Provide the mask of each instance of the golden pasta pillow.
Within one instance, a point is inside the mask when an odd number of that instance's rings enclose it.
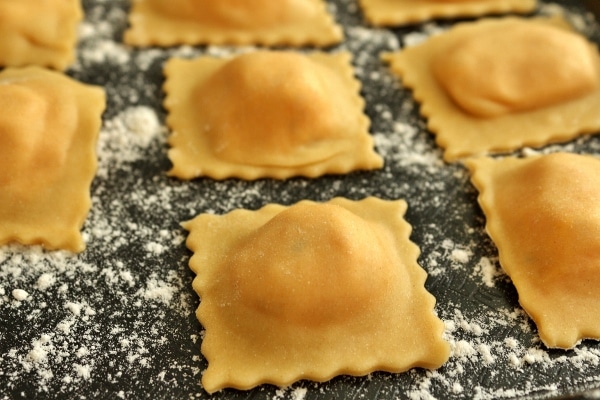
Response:
[[[202,299],[196,315],[206,330],[201,349],[209,364],[201,380],[209,394],[226,387],[249,389],[263,383],[285,386],[302,379],[324,381],[341,374],[362,376],[377,370],[400,372],[414,367],[437,368],[449,358],[449,344],[442,339],[444,325],[434,314],[435,298],[425,290],[426,273],[417,263],[419,248],[409,240],[411,227],[402,217],[407,209],[404,201],[388,201],[372,198],[356,201],[337,198],[326,203],[301,202],[289,207],[271,204],[256,211],[236,210],[222,216],[203,214],[182,225],[190,232],[186,245],[194,252],[189,267],[197,274],[192,286]]]
[[[474,155],[510,151],[527,146],[541,146],[549,143],[565,141],[580,135],[598,131],[600,127],[600,60],[596,46],[568,28],[563,20],[505,18],[461,24],[447,32],[431,38],[424,43],[383,57],[391,64],[392,71],[401,77],[403,84],[412,89],[415,99],[421,103],[421,113],[428,118],[428,127],[436,136],[436,141],[444,150],[444,159],[451,161]]]
[[[532,12],[536,6],[536,0],[358,0],[368,21],[375,26],[392,26],[412,24],[434,19],[446,19],[464,17],[476,17],[490,14],[511,13],[523,13]]]
[[[588,338],[600,339],[600,276],[598,272],[600,267],[600,161],[595,157],[563,153],[519,159],[512,157],[499,160],[480,158],[468,160],[467,165],[473,174],[472,181],[480,192],[479,201],[487,219],[486,229],[497,246],[502,267],[511,278],[518,291],[520,304],[536,323],[542,340],[548,347],[573,348],[580,340]]]
[[[80,0],[1,0],[0,5],[0,66],[16,66],[37,65],[62,70],[66,69],[74,60],[77,37],[77,27],[83,16]]]
[[[326,3],[322,0],[182,0],[138,0],[133,2],[130,18],[130,27],[125,33],[124,42],[137,46],[170,46],[184,44],[211,44],[285,46],[329,46],[340,42],[343,37],[343,32],[326,10]]]
[[[82,84],[62,74],[37,67],[8,68],[0,72],[0,244],[15,242],[27,245],[40,244],[49,249],[61,249],[77,252],[82,251],[85,247],[80,231],[91,204],[89,190],[97,165],[95,149],[103,111],[105,107],[105,94],[102,88]]]
[[[171,130],[169,157],[173,164],[170,174],[179,178],[188,179],[205,176],[217,179],[236,177],[249,180],[264,177],[283,179],[295,176],[314,177],[329,173],[341,174],[360,169],[382,168],[383,160],[373,151],[373,141],[369,131],[370,121],[363,112],[364,102],[359,93],[361,84],[354,78],[349,53],[329,54],[318,52],[309,55],[280,51],[258,51],[226,59],[205,56],[194,60],[170,59],[165,67],[166,82],[164,88],[167,94],[164,104],[169,113],[167,123]]]

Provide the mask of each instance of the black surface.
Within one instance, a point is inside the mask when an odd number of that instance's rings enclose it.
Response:
[[[238,207],[256,209],[270,202],[290,204],[305,198],[319,201],[338,196],[359,199],[371,195],[387,199],[405,198],[410,206],[406,218],[413,226],[412,240],[422,248],[420,263],[430,274],[426,287],[437,299],[438,315],[455,327],[446,334],[453,344],[469,351],[455,353],[444,367],[433,373],[418,369],[402,374],[373,373],[368,377],[338,377],[324,384],[300,382],[285,390],[266,385],[247,392],[225,390],[211,397],[218,399],[260,399],[283,398],[330,399],[557,397],[600,386],[600,344],[588,340],[572,351],[548,350],[538,342],[535,327],[521,310],[512,284],[497,268],[492,287],[485,284],[477,266],[484,257],[497,264],[495,247],[484,232],[484,219],[465,170],[459,164],[445,165],[410,95],[376,57],[380,51],[395,50],[393,38],[401,44],[407,35],[434,30],[455,23],[446,21],[389,30],[373,30],[365,24],[354,0],[331,0],[337,20],[345,25],[347,40],[335,49],[352,50],[356,64],[379,152],[385,156],[385,166],[382,171],[353,173],[347,176],[329,176],[311,180],[297,178],[284,181],[260,180],[255,182],[198,180],[184,183],[165,176],[170,164],[166,156],[165,132],[143,146],[126,131],[120,141],[107,134],[110,124],[123,120],[121,112],[135,105],[152,107],[164,125],[162,63],[171,55],[220,51],[213,48],[133,50],[120,45],[128,3],[122,0],[84,1],[88,23],[95,31],[81,39],[78,63],[67,73],[82,81],[104,86],[109,96],[100,164],[105,174],[98,175],[91,190],[95,202],[83,231],[88,235],[88,250],[65,263],[60,256],[17,248],[5,248],[0,254],[0,398],[209,398],[198,383],[206,363],[199,351],[200,340],[191,339],[202,330],[193,313],[199,302],[191,287],[193,275],[186,266],[190,255],[183,242],[185,234],[178,223],[202,212],[224,213]],[[576,1],[555,1],[586,28],[583,32],[598,43],[600,28]],[[545,149],[600,154],[600,138],[591,136]],[[31,362],[31,351],[45,334],[52,345],[39,363]],[[146,296],[156,283],[171,288],[169,300]],[[54,275],[57,282],[43,291],[35,284],[43,273]],[[109,156],[111,150],[118,155],[131,148],[143,156],[130,160]],[[24,289],[31,295],[27,301],[17,302],[10,293],[15,289]],[[455,251],[470,253],[465,263],[451,253]],[[150,251],[147,245],[158,241],[164,251]],[[70,302],[82,306],[79,316],[69,310]],[[489,349],[494,360],[486,363],[485,349]],[[415,131],[403,132],[396,125],[410,126]],[[90,376],[78,372],[78,366],[85,366]],[[151,51],[147,69],[140,68]],[[125,63],[117,56],[126,53]],[[65,322],[74,322],[66,330]]]

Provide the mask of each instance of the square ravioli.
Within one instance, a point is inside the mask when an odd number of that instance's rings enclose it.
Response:
[[[257,51],[225,59],[206,56],[194,60],[170,59],[163,70],[166,76],[164,106],[168,111],[167,124],[171,130],[169,157],[173,164],[170,174],[182,179],[191,179],[202,176],[220,179],[234,177],[250,180],[266,177],[284,179],[294,176],[316,177],[326,174],[343,174],[354,170],[382,168],[383,160],[373,149],[373,140],[369,132],[370,121],[363,111],[365,103],[360,94],[360,83],[354,76],[349,53],[328,54],[317,52],[308,55],[283,51]]]
[[[536,0],[359,0],[360,5],[369,23],[376,26],[395,26],[413,24],[435,19],[448,19],[453,18],[476,17],[492,14],[509,13],[525,13],[532,12],[536,6]]]
[[[134,0],[129,18],[130,27],[125,33],[124,39],[125,43],[136,46],[169,46],[185,44],[289,46],[305,46],[309,45],[323,47],[339,43],[343,38],[343,30],[326,10],[326,3],[322,0],[182,0]]]
[[[77,28],[84,15],[79,0],[0,0],[0,66],[20,66],[35,65],[53,68],[59,70],[64,70],[74,61],[77,38]]]
[[[600,128],[600,59],[596,46],[568,28],[562,19],[536,19],[504,18],[460,24],[446,32],[431,38],[424,43],[382,56],[390,63],[392,71],[400,77],[404,85],[412,89],[414,97],[421,105],[421,114],[427,118],[428,127],[436,136],[436,141],[444,150],[444,160],[451,161],[474,155],[512,151],[525,146],[537,146],[569,140],[583,134],[597,132]]]
[[[337,198],[325,203],[303,201],[288,207],[271,203],[257,211],[236,210],[222,216],[202,214],[182,225],[190,232],[186,245],[194,252],[189,267],[197,274],[192,286],[202,299],[196,315],[206,331],[200,350],[209,362],[202,378],[203,387],[210,393],[227,387],[247,390],[263,383],[285,386],[302,379],[325,381],[342,374],[361,376],[377,370],[400,372],[416,367],[437,368],[449,358],[449,345],[442,337],[445,324],[434,315],[435,298],[423,287],[428,274],[418,265],[419,248],[408,239],[412,228],[403,218],[407,206],[405,201],[386,201],[371,197],[360,201]]]
[[[487,219],[486,228],[497,247],[502,267],[511,278],[518,292],[520,304],[536,323],[541,340],[550,348],[572,348],[585,338],[600,339],[600,274],[600,241],[600,161],[595,157],[563,153],[517,159],[513,157],[497,160],[482,158],[468,160],[467,165],[473,174],[472,181],[480,193],[479,201]]]
[[[60,73],[37,67],[7,68],[0,72],[0,244],[16,242],[26,245],[39,244],[50,250],[62,249],[80,253],[85,247],[80,231],[91,205],[90,188],[96,169],[96,143],[101,124],[101,116],[105,107],[105,94],[103,88],[82,84]]]

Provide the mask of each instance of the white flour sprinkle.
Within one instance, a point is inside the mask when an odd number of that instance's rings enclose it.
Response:
[[[84,365],[74,364],[73,367],[77,376],[78,376],[84,379],[88,380],[91,378],[91,374],[92,368],[88,365]]]
[[[495,287],[495,278],[503,275],[503,272],[497,268],[495,264],[487,257],[482,257],[475,267],[474,274],[480,275],[484,284],[488,287]]]
[[[54,275],[51,273],[42,273],[37,280],[35,286],[36,289],[43,291],[45,291],[56,283],[56,279]]]
[[[450,256],[452,260],[460,263],[464,264],[468,262],[471,256],[471,254],[468,250],[462,249],[453,249]]]
[[[12,295],[16,301],[23,301],[27,299],[29,296],[28,292],[24,291],[26,290],[18,289],[16,289],[12,291]]]
[[[166,132],[161,125],[154,110],[146,106],[139,106],[137,107],[132,107],[127,109],[121,116],[128,131],[141,139],[139,144],[145,147],[157,136]]]

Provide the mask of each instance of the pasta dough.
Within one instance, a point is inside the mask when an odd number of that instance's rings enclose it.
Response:
[[[77,27],[83,16],[80,1],[76,0],[2,0],[0,4],[0,66],[16,66],[37,65],[62,70],[66,69],[74,60],[77,37]]]
[[[476,17],[488,14],[513,13],[525,13],[534,11],[536,4],[536,0],[358,0],[368,21],[375,26],[392,26],[412,24],[439,18]]]
[[[358,202],[338,198],[323,204],[304,201],[289,207],[271,204],[257,211],[237,210],[223,216],[203,214],[182,225],[190,232],[186,245],[194,252],[189,267],[197,274],[192,286],[202,299],[196,314],[206,331],[201,350],[209,363],[201,381],[209,394],[225,387],[249,389],[264,382],[284,386],[301,379],[324,381],[341,374],[363,375],[376,370],[399,372],[415,367],[437,368],[449,358],[449,344],[442,339],[443,324],[433,313],[435,299],[424,288],[426,273],[417,263],[419,249],[409,240],[410,226],[402,218],[406,210],[405,201],[385,201],[370,197]]]
[[[549,347],[572,348],[581,340],[587,338],[600,339],[600,297],[598,293],[600,260],[600,160],[592,157],[565,153],[517,159],[512,157],[499,160],[484,158],[466,161],[473,174],[472,181],[480,192],[479,201],[487,219],[486,229],[498,248],[501,265],[512,280],[518,291],[520,304],[536,323],[542,341]]]
[[[382,167],[383,161],[373,150],[373,142],[368,130],[370,122],[363,112],[364,102],[359,94],[360,84],[353,76],[349,53],[327,54],[318,52],[308,55],[291,52],[260,51],[245,54],[229,59],[202,57],[195,60],[171,59],[165,67],[166,83],[165,107],[169,112],[167,123],[171,129],[169,157],[174,165],[170,174],[186,180],[205,175],[215,179],[234,177],[250,180],[265,177],[283,179],[296,176],[316,177],[327,173],[340,174],[359,169],[373,169]]]
[[[133,2],[130,18],[130,28],[126,31],[124,39],[126,43],[137,46],[169,46],[181,44],[203,44],[258,45],[273,46],[278,45],[297,46],[312,45],[322,47],[339,43],[343,37],[342,30],[328,13],[323,0],[243,0],[173,0],[167,2],[163,0],[138,0]]]
[[[436,136],[437,143],[444,148],[444,160],[451,161],[474,155],[514,150],[526,146],[536,146],[568,140],[583,134],[598,131],[600,127],[600,116],[596,111],[600,105],[600,60],[596,47],[579,35],[568,29],[563,20],[529,20],[513,18],[461,24],[447,32],[431,38],[424,43],[384,57],[421,104],[421,113],[428,118],[428,127]]]
[[[77,82],[59,73],[36,67],[8,68],[0,72],[0,245],[14,241],[23,244],[41,244],[48,249],[62,249],[78,252],[84,250],[84,244],[80,231],[91,203],[89,189],[96,170],[95,146],[101,123],[101,115],[105,107],[105,95],[102,89]]]

